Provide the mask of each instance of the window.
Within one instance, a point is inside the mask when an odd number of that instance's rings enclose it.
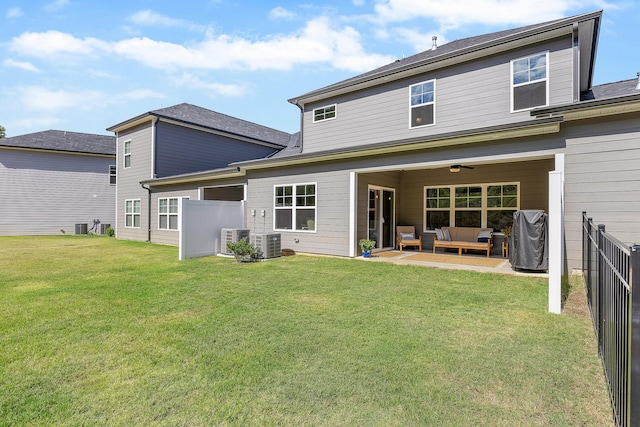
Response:
[[[451,189],[448,187],[441,187],[437,188],[426,188],[426,228],[432,230],[450,225],[450,217]]]
[[[424,82],[410,86],[410,101],[411,119],[410,128],[432,125],[435,123],[435,80]]]
[[[313,110],[313,123],[317,122],[332,119],[336,117],[336,104],[319,108]]]
[[[158,201],[158,229],[165,230],[178,230],[178,198],[159,198]]]
[[[548,53],[544,53],[524,58],[511,61],[512,87],[512,111],[518,111],[548,105]]]
[[[448,226],[484,227],[491,228],[497,231],[512,224],[513,212],[519,209],[519,183],[498,183],[496,184],[480,184],[453,186],[425,187],[425,204],[424,227],[425,231]]]
[[[316,183],[311,184],[306,184],[275,186],[274,193],[274,230],[316,231]]]
[[[109,168],[109,184],[114,185],[116,184],[116,166],[114,165],[110,165]]]
[[[140,228],[140,219],[141,203],[139,199],[135,200],[125,200],[125,227],[134,228]]]
[[[124,167],[128,169],[131,165],[131,142],[130,140],[124,142]]]
[[[487,226],[495,230],[499,230],[505,228],[513,223],[513,213],[517,210],[518,204],[518,184],[506,184],[504,185],[491,185],[487,187]]]

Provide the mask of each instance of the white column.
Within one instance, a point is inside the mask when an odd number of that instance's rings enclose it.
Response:
[[[551,171],[549,174],[549,204],[548,223],[549,227],[548,232],[549,263],[548,270],[549,275],[548,292],[548,308],[549,312],[559,314],[561,313],[562,283],[562,250],[563,230],[562,223],[563,219],[562,212],[562,190],[563,180],[561,171]]]
[[[350,172],[349,177],[349,238],[349,257],[356,257],[356,241],[355,243],[357,230],[356,229],[356,220],[357,198],[357,176],[355,172]]]

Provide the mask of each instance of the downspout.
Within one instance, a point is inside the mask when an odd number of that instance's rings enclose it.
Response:
[[[303,138],[304,132],[303,134],[304,114],[304,110],[303,106],[300,105],[298,100],[297,99],[294,103],[300,110],[300,128],[299,147],[301,154],[303,150]]]
[[[150,187],[144,185],[144,184],[140,184],[143,189],[147,190],[148,194],[148,199],[147,203],[148,209],[147,208],[148,214],[147,221],[148,225],[147,236],[147,243],[151,243],[151,191]]]
[[[581,89],[580,82],[580,56],[579,33],[579,27],[578,23],[573,23],[573,38],[572,42],[573,44],[572,48],[573,58],[573,102],[576,103],[580,101],[581,96],[580,89]]]

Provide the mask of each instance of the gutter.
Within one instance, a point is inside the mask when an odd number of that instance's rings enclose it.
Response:
[[[640,94],[634,94],[630,95],[626,95],[610,98],[585,101],[573,104],[567,104],[554,107],[534,109],[530,111],[531,116],[539,117],[541,116],[558,114],[563,113],[597,108],[618,106],[627,104],[632,105],[640,102]]]

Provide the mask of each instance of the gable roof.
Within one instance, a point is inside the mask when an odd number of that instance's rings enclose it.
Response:
[[[375,85],[375,81],[382,79],[386,82],[423,72],[422,68],[428,66],[436,68],[450,65],[452,60],[464,61],[466,56],[473,54],[483,55],[481,51],[486,50],[486,55],[506,49],[508,44],[518,42],[534,36],[535,41],[542,40],[541,34],[548,33],[549,38],[564,34],[569,34],[573,31],[573,27],[577,22],[580,33],[581,51],[581,69],[585,69],[584,76],[581,80],[581,87],[583,91],[590,87],[593,71],[595,50],[602,11],[589,13],[501,31],[460,39],[391,63],[373,70],[313,91],[288,100],[294,104],[306,103],[322,99],[337,93],[344,93]]]
[[[639,83],[639,79],[631,79],[622,81],[609,83],[595,86],[588,92],[583,95],[582,99],[583,101],[590,100],[596,100],[607,99],[629,95],[640,94]]]
[[[82,133],[54,130],[48,130],[39,132],[0,139],[0,146],[16,148],[33,149],[88,154],[95,154],[116,156],[116,140],[114,136]]]
[[[150,111],[141,115],[107,128],[107,130],[115,132],[135,125],[142,121],[151,117],[156,117],[161,120],[177,122],[186,125],[193,125],[210,130],[247,138],[281,147],[287,146],[291,137],[291,134],[220,113],[201,107],[186,103],[182,103],[172,106]]]

